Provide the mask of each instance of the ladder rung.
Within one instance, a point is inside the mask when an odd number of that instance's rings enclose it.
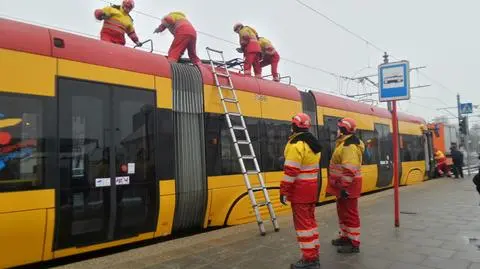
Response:
[[[248,170],[250,171],[246,171],[245,174],[252,175],[259,174],[260,172],[261,171],[252,170]]]
[[[250,144],[251,142],[247,140],[237,140],[236,144],[237,142],[237,144],[246,145]]]
[[[238,103],[238,100],[233,98],[223,98],[223,101],[231,103]]]
[[[242,114],[235,112],[228,112],[227,115],[241,117],[242,115]]]
[[[251,155],[244,155],[239,158],[243,159],[255,159],[255,156]]]
[[[213,49],[209,47],[208,47],[205,49],[221,54],[223,54],[223,51],[218,51],[220,50]]]
[[[237,130],[242,130],[242,131],[246,130],[246,128],[242,126],[232,126],[232,129]]]
[[[252,187],[251,190],[254,191],[260,191],[264,189],[264,187]]]
[[[265,206],[269,204],[271,202],[260,202],[262,203],[257,203],[256,206],[259,207]],[[254,205],[253,207],[255,207]]]
[[[219,76],[227,78],[228,78],[231,76],[228,74],[215,72],[216,75]]]
[[[228,85],[218,85],[219,88],[229,90],[233,90],[234,88],[232,86]]]

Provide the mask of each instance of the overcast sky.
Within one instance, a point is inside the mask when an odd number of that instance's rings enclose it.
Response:
[[[354,0],[302,0],[306,3],[375,45],[386,50],[397,59],[409,60],[411,67],[428,66],[419,73],[411,71],[411,85],[432,84],[429,88],[412,89],[412,100],[401,102],[400,109],[411,114],[422,116],[427,120],[447,112],[438,112],[437,108],[456,105],[456,93],[460,92],[462,100],[480,104],[480,95],[476,80],[480,56],[479,17],[480,1],[474,0],[441,1],[435,0],[409,0],[397,1],[375,0],[362,1]],[[160,17],[171,11],[183,11],[198,30],[236,43],[238,39],[232,29],[233,23],[238,22],[253,26],[260,34],[271,40],[282,58],[327,70],[333,73],[350,77],[377,73],[377,66],[382,60],[383,52],[355,37],[293,0],[244,0],[240,1],[224,0],[178,0],[172,1],[136,0],[136,10]],[[102,25],[93,18],[94,9],[103,7],[107,4],[100,0],[0,0],[0,17],[8,16],[91,35],[98,36]],[[340,79],[322,72],[281,60],[279,68],[280,75],[291,75],[294,83],[319,90],[341,94],[354,94],[373,91],[374,88],[350,81]],[[173,36],[167,31],[159,35],[151,34],[160,20],[132,12],[137,33],[141,40],[153,38],[155,50],[168,51]],[[198,55],[207,59],[204,47],[208,46],[226,51],[227,58],[240,57],[234,50],[235,46],[199,33],[197,44]],[[263,74],[270,73],[269,68],[264,68]],[[378,100],[376,94],[369,99]],[[471,120],[480,121],[480,117]],[[112,0],[115,4],[121,1]]]

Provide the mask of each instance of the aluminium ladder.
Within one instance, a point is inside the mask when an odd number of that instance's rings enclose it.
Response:
[[[267,206],[275,232],[279,231],[279,227],[275,213],[264,182],[252,144],[239,103],[228,68],[223,55],[223,52],[207,47],[207,51],[215,81],[220,97],[224,109],[226,121],[231,135],[236,153],[241,169],[250,200],[255,213],[257,222],[262,236],[266,233],[264,225],[259,208],[263,206]],[[254,191],[262,191],[266,201],[259,203],[256,201]],[[254,170],[246,170],[244,160],[252,160],[254,164]],[[260,186],[252,186],[250,182],[250,176],[257,176]],[[248,145],[250,155],[244,155],[240,150],[240,145]],[[243,131],[246,138],[245,140],[238,140],[235,131]],[[226,103],[235,104],[237,111],[233,112],[228,110]],[[230,117],[236,117],[240,119],[241,125],[233,125]],[[231,97],[224,97],[223,89],[231,92]],[[226,79],[229,82],[225,85],[221,84],[219,77]],[[211,53],[218,54],[218,60],[213,60]]]

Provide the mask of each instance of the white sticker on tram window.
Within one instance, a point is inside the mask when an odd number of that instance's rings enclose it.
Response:
[[[122,176],[120,177],[116,177],[116,185],[128,185],[130,184],[130,180],[129,176]]]
[[[128,174],[135,174],[135,163],[128,163]]]
[[[109,178],[96,178],[95,181],[95,187],[106,187],[111,186],[111,179]]]

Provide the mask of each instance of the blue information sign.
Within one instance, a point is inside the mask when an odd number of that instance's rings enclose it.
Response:
[[[409,69],[409,61],[401,61],[399,62],[390,63],[379,65],[378,69],[379,75],[379,101],[382,102],[397,100],[406,100],[410,99],[410,92]]]

